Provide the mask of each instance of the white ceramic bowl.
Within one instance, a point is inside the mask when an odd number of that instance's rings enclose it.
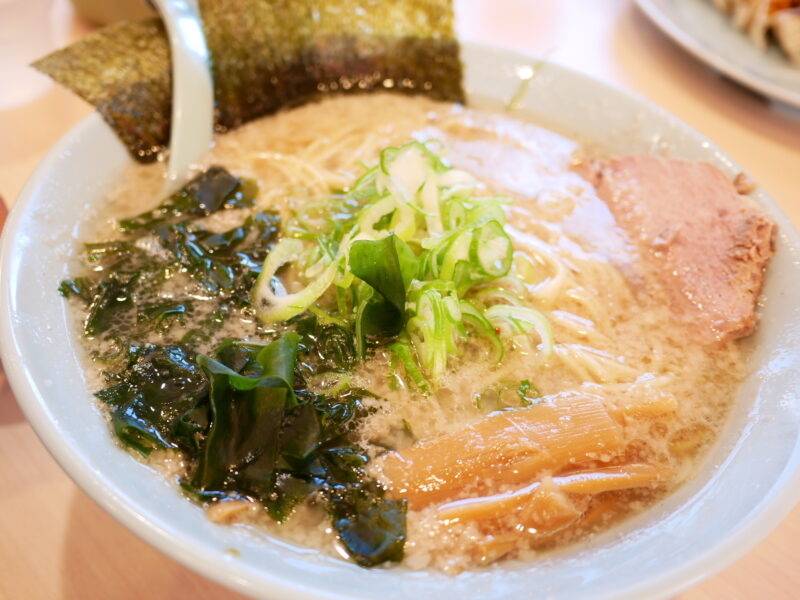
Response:
[[[77,484],[117,519],[154,546],[206,576],[254,597],[273,599],[366,599],[487,598],[633,599],[665,597],[702,579],[741,556],[786,516],[800,494],[800,289],[800,239],[785,215],[761,192],[754,197],[780,226],[777,255],[770,266],[763,319],[755,337],[751,376],[746,380],[726,431],[708,456],[698,477],[659,505],[587,543],[576,545],[533,564],[465,573],[457,577],[398,569],[365,569],[239,529],[211,524],[199,509],[117,445],[94,403],[81,370],[79,342],[70,334],[66,304],[55,291],[66,272],[65,253],[74,245],[76,225],[91,205],[97,204],[131,159],[97,115],[91,115],[60,141],[36,170],[15,205],[3,238],[0,297],[0,339],[2,358],[17,399],[45,445]],[[532,82],[521,107],[536,120],[599,142],[622,154],[665,151],[677,156],[714,163],[731,177],[742,169],[700,134],[650,103],[561,67],[544,64]],[[535,59],[500,50],[467,45],[464,51],[469,98],[498,106],[517,90],[516,68],[531,64]]]

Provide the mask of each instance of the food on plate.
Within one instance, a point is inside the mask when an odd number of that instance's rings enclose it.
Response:
[[[800,65],[800,4],[794,3],[793,8],[785,9],[775,13],[772,17],[772,30],[782,49],[787,54],[794,64]]]
[[[774,37],[779,46],[794,64],[800,65],[800,1],[796,0],[713,0],[714,5],[720,10],[730,15],[732,20],[738,28],[745,32],[753,43],[761,50],[766,50],[770,37]]]
[[[688,480],[724,423],[745,369],[746,351],[736,339],[753,331],[764,272],[774,248],[775,226],[715,167],[666,157],[589,155],[580,144],[520,119],[424,98],[379,94],[334,98],[268,116],[219,137],[204,169],[184,189],[160,200],[161,166],[133,165],[107,202],[82,225],[83,252],[59,290],[71,300],[89,357],[88,370],[102,408],[121,442],[167,474],[218,523],[250,523],[285,539],[370,566],[401,561],[408,568],[455,572],[504,560],[533,560],[543,552],[587,538],[647,508]]]

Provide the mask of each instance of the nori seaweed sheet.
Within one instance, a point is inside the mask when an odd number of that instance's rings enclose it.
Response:
[[[454,35],[452,0],[199,0],[212,61],[215,90],[215,125],[220,132],[281,109],[306,103],[328,94],[385,91],[426,95],[439,100],[464,102],[458,43]],[[153,162],[168,145],[171,109],[170,53],[166,33],[158,18],[134,23],[119,23],[105,28],[36,62],[33,66],[94,105],[137,159],[142,162]]]

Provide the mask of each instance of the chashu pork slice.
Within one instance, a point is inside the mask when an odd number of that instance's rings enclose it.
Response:
[[[756,304],[763,286],[765,269],[775,249],[776,225],[744,196],[740,195],[732,182],[718,169],[708,164],[654,156],[631,156],[595,162],[589,172],[599,195],[608,205],[615,218],[639,247],[647,268],[665,291],[673,313],[697,331],[703,341],[744,336],[752,332],[757,322]]]

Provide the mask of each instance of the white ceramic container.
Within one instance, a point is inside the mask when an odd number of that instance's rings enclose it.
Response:
[[[76,223],[99,201],[131,160],[122,146],[97,115],[92,115],[65,136],[50,152],[28,182],[15,205],[3,237],[0,279],[0,344],[3,361],[18,401],[43,442],[76,483],[117,519],[154,546],[204,575],[253,597],[275,600],[347,599],[418,600],[437,598],[635,599],[667,597],[726,566],[751,548],[786,516],[800,495],[800,240],[788,219],[762,191],[753,197],[779,224],[778,252],[769,269],[761,324],[753,342],[752,373],[745,382],[728,426],[704,462],[697,478],[655,507],[591,541],[567,548],[533,564],[493,568],[454,576],[395,568],[368,570],[238,528],[218,526],[147,467],[119,447],[93,402],[81,369],[80,346],[68,327],[67,305],[55,291],[67,271],[65,257],[74,246]],[[661,152],[714,164],[731,176],[743,170],[707,139],[661,109],[641,99],[561,67],[541,63],[518,110],[543,123],[601,143],[618,153]],[[539,61],[507,51],[468,45],[463,51],[470,100],[499,107],[518,90],[518,72]]]

